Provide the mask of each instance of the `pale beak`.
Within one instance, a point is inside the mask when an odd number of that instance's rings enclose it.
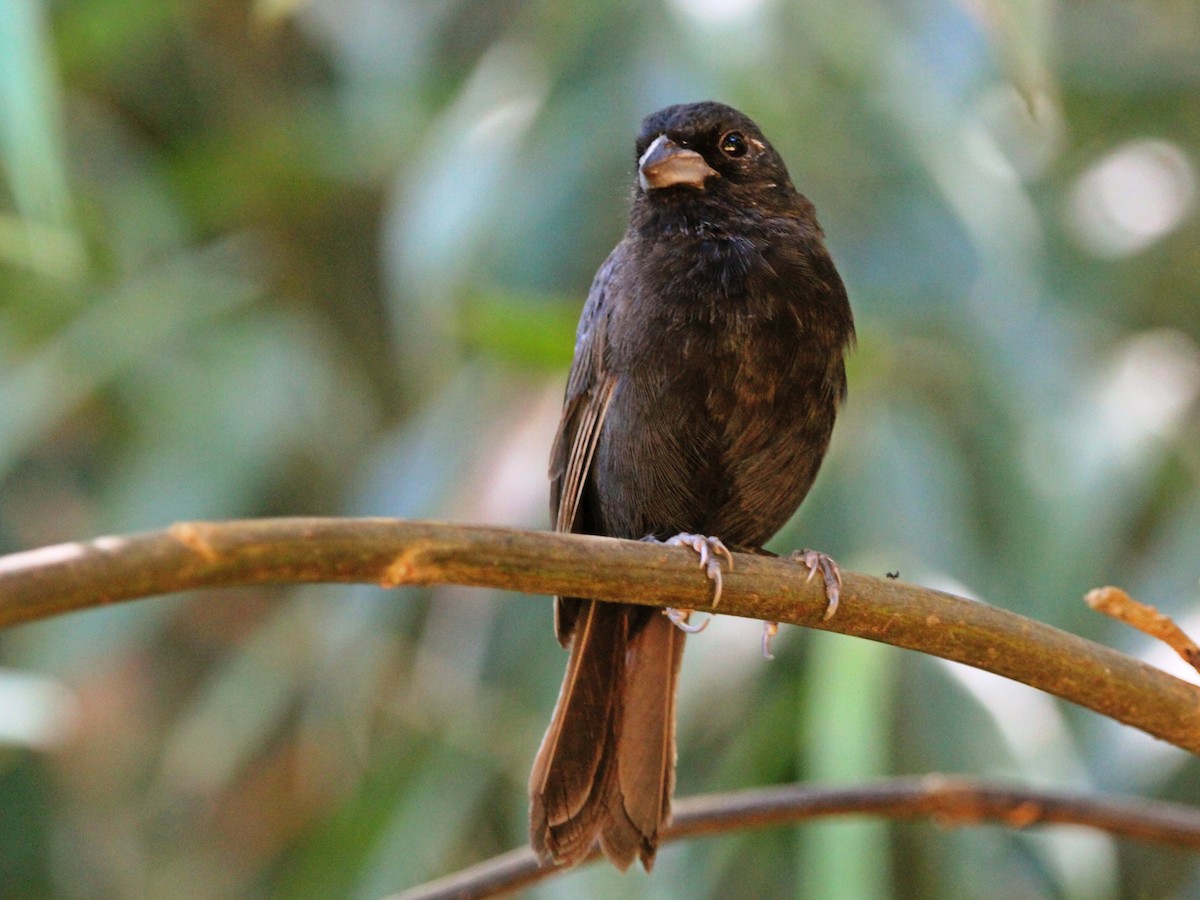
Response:
[[[703,188],[706,178],[718,173],[707,165],[700,153],[679,146],[663,133],[653,141],[638,162],[639,183],[645,191],[679,185],[687,185],[697,188]]]

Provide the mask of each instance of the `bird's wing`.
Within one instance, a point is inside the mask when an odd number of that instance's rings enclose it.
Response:
[[[555,530],[561,532],[582,531],[588,518],[584,498],[585,488],[605,417],[617,383],[617,377],[607,366],[607,322],[612,308],[611,295],[619,279],[623,244],[618,244],[597,273],[580,318],[573,360],[566,391],[563,413],[551,453],[549,473],[551,485],[550,510]],[[568,643],[579,603],[569,598],[560,598],[556,604],[556,630],[561,643]]]

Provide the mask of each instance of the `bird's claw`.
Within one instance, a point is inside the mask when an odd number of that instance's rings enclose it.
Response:
[[[773,660],[774,656],[771,652],[770,647],[771,639],[779,632],[779,623],[774,621],[763,621],[762,650],[763,657],[768,660]]]
[[[806,581],[810,582],[819,570],[823,578],[827,600],[827,607],[821,619],[828,621],[837,612],[842,584],[842,578],[839,566],[831,557],[817,551],[804,549],[791,553],[791,559],[801,563],[809,569]]]
[[[703,621],[697,624],[692,624],[688,620],[693,610],[668,607],[662,610],[663,614],[667,616],[676,627],[685,632],[691,634],[699,633],[706,629],[712,620],[711,616],[706,617]]]
[[[724,556],[728,561],[731,572],[734,565],[732,554],[719,538],[689,533],[680,533],[668,539],[664,543],[671,546],[688,546],[699,555],[699,564],[705,571],[707,576],[714,584],[713,596],[711,604],[714,608],[718,605],[722,594],[723,582],[720,557]]]
[[[711,605],[715,608],[719,603],[722,593],[723,581],[720,557],[723,556],[728,560],[731,571],[734,565],[731,553],[719,538],[689,533],[680,533],[664,541],[659,542],[657,538],[649,536],[643,540],[660,543],[671,546],[687,546],[698,554],[700,566],[704,569],[707,576],[714,584],[713,595]],[[663,612],[677,628],[688,633],[698,633],[704,630],[711,620],[711,616],[698,624],[690,624],[688,619],[693,609],[665,608]]]
[[[822,573],[827,599],[827,605],[822,618],[827,622],[837,611],[842,583],[840,569],[835,561],[824,553],[806,549],[793,552],[790,558],[805,565],[808,570],[806,581],[810,582],[818,571]],[[775,659],[770,649],[771,640],[779,632],[779,624],[775,621],[763,621],[762,652],[765,659]]]

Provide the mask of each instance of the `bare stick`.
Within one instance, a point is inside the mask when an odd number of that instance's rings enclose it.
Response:
[[[214,523],[183,523],[159,532],[74,543],[0,557],[0,627],[120,601],[202,587],[309,582],[372,582],[388,587],[410,584],[448,583],[711,611],[709,583],[687,549],[608,538],[438,523],[375,519],[271,519]],[[807,569],[787,561],[739,553],[736,568],[725,574],[720,613],[807,626],[877,640],[971,665],[1030,685],[1137,728],[1194,753],[1200,753],[1200,688],[1106,647],[989,605],[895,581],[845,572],[839,612],[826,622],[823,584],[806,582]]]
[[[1171,618],[1160,612],[1154,607],[1137,601],[1119,588],[1109,586],[1092,590],[1085,597],[1085,602],[1093,609],[1125,623],[1138,630],[1165,643],[1174,650],[1190,665],[1200,671],[1200,648]]]
[[[902,778],[846,788],[822,788],[803,784],[690,798],[676,802],[673,823],[660,835],[663,842],[800,822],[823,817],[864,814],[900,819],[931,818],[944,827],[954,827],[993,823],[1015,828],[1052,824],[1086,826],[1128,839],[1200,851],[1200,811],[1179,804],[1139,799],[1091,797],[1073,792],[1029,788],[1002,782],[954,776],[929,775],[917,778]],[[489,897],[519,889],[563,871],[558,867],[539,863],[530,849],[512,851],[439,880],[400,893],[387,900],[462,900]],[[597,851],[587,861],[600,859]]]

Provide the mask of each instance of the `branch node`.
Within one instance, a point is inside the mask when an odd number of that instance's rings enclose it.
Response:
[[[419,544],[415,543],[407,547],[388,564],[381,575],[378,583],[381,588],[390,589],[418,581],[417,573],[418,567],[414,561],[414,557],[418,555],[421,548]]]
[[[178,522],[171,525],[167,530],[167,534],[179,543],[199,556],[207,563],[215,563],[219,560],[219,556],[209,539],[210,528],[203,523],[191,522]]]
[[[1031,800],[1017,804],[1004,817],[1004,821],[1011,827],[1018,829],[1025,829],[1040,822],[1044,818],[1045,812],[1042,805]]]

